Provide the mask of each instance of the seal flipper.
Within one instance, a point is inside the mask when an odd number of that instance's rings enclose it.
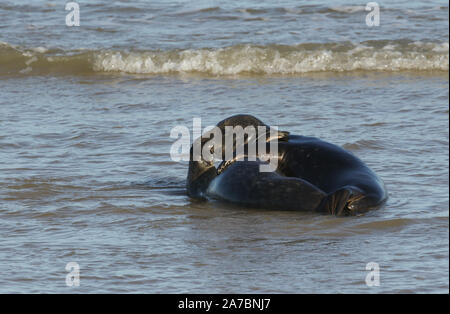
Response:
[[[322,210],[333,215],[339,216],[344,215],[354,215],[352,203],[363,198],[364,196],[362,191],[356,187],[350,186],[346,186],[334,192],[329,194],[325,200],[323,205]]]
[[[192,180],[188,175],[187,186],[187,192],[190,197],[206,200],[205,193],[211,181],[217,176],[217,172],[215,167],[210,167]]]

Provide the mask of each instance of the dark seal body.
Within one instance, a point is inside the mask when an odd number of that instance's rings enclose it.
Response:
[[[247,157],[239,160],[226,161],[226,167],[219,167],[219,173],[212,163],[195,162],[191,161],[189,173],[201,173],[196,179],[192,180],[192,176],[188,175],[188,194],[193,197],[202,198],[210,198],[239,204],[243,206],[281,210],[314,211],[339,215],[354,215],[380,206],[387,200],[387,193],[381,179],[356,156],[340,147],[316,138],[296,135],[292,135],[286,132],[280,132],[278,144],[278,154],[272,158],[278,158],[278,166],[275,172],[260,172],[259,166],[261,161],[249,161]],[[255,126],[264,124],[252,116],[244,116],[240,115],[225,119],[228,124],[239,124],[241,117],[245,117],[244,122],[254,121]]]

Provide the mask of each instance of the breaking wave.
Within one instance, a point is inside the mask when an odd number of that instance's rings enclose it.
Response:
[[[241,75],[295,75],[314,72],[388,71],[449,71],[449,42],[414,42],[406,40],[394,41],[383,41],[370,41],[359,43],[344,42],[340,43],[305,43],[291,46],[277,45],[260,46],[256,45],[241,45],[219,48],[136,51],[98,50],[81,50],[65,51],[41,47],[31,48],[24,48],[0,42],[0,75],[34,75],[55,73],[80,75],[96,72],[119,72],[135,74],[171,74],[194,73],[217,76]]]

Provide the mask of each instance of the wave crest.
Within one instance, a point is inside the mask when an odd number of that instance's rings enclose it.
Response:
[[[247,74],[260,75],[291,75],[315,72],[387,71],[449,71],[449,43],[414,42],[402,41],[371,41],[357,44],[349,43],[308,43],[291,46],[273,45],[264,46],[250,45],[241,45],[214,49],[210,48],[162,51],[142,51],[134,52],[103,50],[57,52],[40,47],[32,49],[23,49],[0,42],[0,74],[11,73],[33,74],[59,72],[76,74],[82,72],[122,72],[136,74],[157,74],[196,73],[219,76]]]

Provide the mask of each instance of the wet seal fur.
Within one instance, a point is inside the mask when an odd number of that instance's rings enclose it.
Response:
[[[187,179],[187,192],[190,197],[200,199],[214,199],[239,204],[243,206],[279,210],[313,211],[338,215],[356,215],[381,206],[387,201],[387,194],[385,186],[382,180],[356,156],[340,147],[316,138],[290,134],[289,132],[278,131],[275,136],[278,141],[278,154],[270,158],[278,158],[278,165],[275,172],[260,172],[259,167],[261,160],[251,161],[245,156],[235,156],[230,160],[224,160],[217,169],[213,163],[202,159],[198,161],[193,160],[193,148],[191,146],[189,167]],[[226,126],[266,126],[262,121],[250,115],[236,115],[217,123],[223,134]],[[200,138],[202,147],[210,138]],[[267,137],[267,145],[275,138]],[[244,145],[249,144],[246,138]]]

